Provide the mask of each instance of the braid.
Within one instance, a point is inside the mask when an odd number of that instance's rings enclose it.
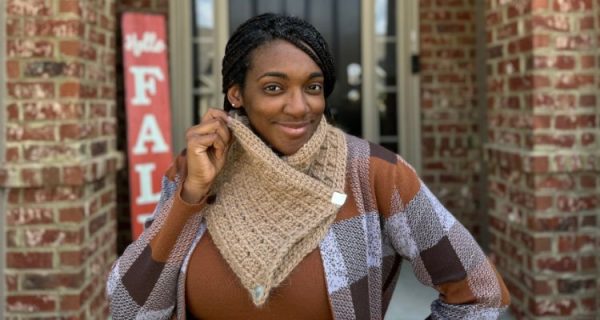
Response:
[[[320,68],[324,75],[324,95],[326,99],[333,90],[335,83],[335,67],[333,58],[324,39],[314,26],[299,18],[270,13],[266,13],[251,18],[238,27],[228,41],[222,63],[222,91],[224,95],[230,87],[236,84],[243,88],[245,76],[250,65],[250,56],[253,50],[274,40],[280,39],[290,42],[308,55]],[[227,112],[232,108],[225,94],[224,108]]]

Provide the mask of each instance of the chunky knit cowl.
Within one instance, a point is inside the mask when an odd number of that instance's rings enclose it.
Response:
[[[228,153],[228,159],[213,188],[216,198],[215,202],[204,209],[207,226],[216,246],[230,267],[250,294],[255,305],[260,306],[266,301],[271,290],[280,284],[307,254],[316,248],[324,237],[346,197],[344,190],[347,154],[347,148],[344,132],[329,125],[323,117],[315,132],[306,144],[293,155],[279,157],[247,125],[247,118],[234,114],[228,125],[235,139]]]

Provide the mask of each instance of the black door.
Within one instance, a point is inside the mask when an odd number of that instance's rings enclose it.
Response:
[[[359,67],[361,60],[360,51],[360,0],[230,0],[229,7],[229,27],[231,32],[247,19],[258,14],[270,12],[292,15],[302,18],[314,25],[321,33],[327,42],[335,60],[337,82],[334,90],[328,100],[328,105],[332,113],[335,124],[350,134],[361,136],[361,118],[360,81],[351,78],[350,85],[348,79],[348,66]]]

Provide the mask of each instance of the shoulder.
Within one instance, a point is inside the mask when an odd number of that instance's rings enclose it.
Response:
[[[348,170],[350,170],[350,175],[358,175],[355,179],[361,180],[365,183],[372,184],[374,192],[388,194],[388,192],[397,192],[402,200],[407,201],[413,197],[417,193],[420,188],[421,183],[417,173],[412,166],[399,155],[379,145],[358,137],[346,134],[348,149]]]

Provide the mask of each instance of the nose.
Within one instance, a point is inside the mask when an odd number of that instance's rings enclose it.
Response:
[[[297,118],[303,118],[309,111],[309,104],[304,92],[300,89],[290,90],[288,98],[284,107],[284,112]]]

